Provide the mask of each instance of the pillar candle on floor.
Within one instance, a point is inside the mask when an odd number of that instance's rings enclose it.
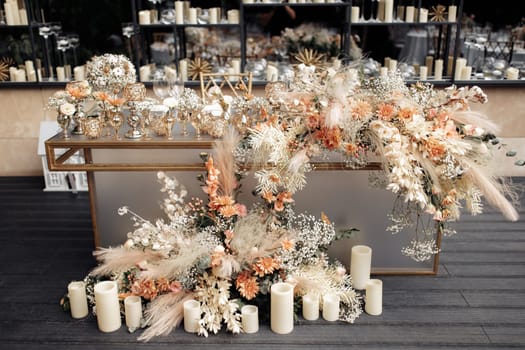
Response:
[[[317,320],[319,317],[319,295],[315,293],[308,293],[302,297],[302,314],[304,319],[312,321],[313,320]]]
[[[255,333],[258,331],[259,327],[258,311],[258,307],[254,305],[246,305],[241,308],[241,321],[244,333]]]
[[[376,316],[382,314],[382,296],[383,292],[382,281],[378,279],[371,279],[366,283],[365,305],[365,309],[366,313]]]
[[[121,325],[120,307],[118,297],[117,283],[114,281],[105,281],[95,284],[94,290],[98,329],[103,332],[112,332],[118,330]]]
[[[323,296],[323,319],[327,321],[336,321],[339,319],[340,301],[340,297],[336,294],[332,293],[328,293]]]
[[[88,306],[85,285],[84,281],[74,281],[68,284],[68,294],[70,305],[71,316],[77,319],[86,317],[88,314]]]
[[[352,247],[351,252],[350,272],[354,288],[360,290],[365,290],[366,284],[370,278],[372,251],[370,247],[363,245],[357,245]]]
[[[294,286],[288,283],[276,283],[271,286],[270,325],[273,332],[280,334],[286,334],[292,332],[294,325]]]

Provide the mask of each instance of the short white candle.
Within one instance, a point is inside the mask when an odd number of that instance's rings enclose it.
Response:
[[[387,77],[388,75],[388,68],[386,67],[381,67],[380,70],[380,77]]]
[[[113,281],[104,281],[96,284],[94,288],[97,319],[98,329],[103,332],[112,332],[118,330],[121,325],[120,307],[118,297],[117,283]]]
[[[15,74],[15,81],[20,82],[27,82],[26,73],[25,69],[17,69],[16,73]]]
[[[130,329],[134,330],[140,327],[142,315],[142,304],[140,296],[130,295],[132,296],[127,296],[124,300],[125,312],[125,316],[126,326]]]
[[[65,72],[65,68],[61,66],[57,67],[56,68],[57,80],[60,81],[64,81],[66,80],[65,76],[66,78]]]
[[[433,67],[433,63],[434,59],[433,56],[426,56],[425,63],[425,64],[427,68],[427,72],[432,72]]]
[[[73,68],[74,74],[74,80],[76,81],[80,81],[84,80],[85,76],[85,67],[83,66],[77,66]]]
[[[294,325],[294,286],[288,283],[276,283],[271,286],[271,299],[270,322],[272,331],[279,334],[286,334],[292,332]]]
[[[150,80],[151,69],[149,65],[144,65],[139,68],[139,77],[141,82],[145,82]]]
[[[184,24],[184,2],[182,1],[175,1],[175,14],[176,18],[175,23],[178,24]]]
[[[456,60],[456,64],[455,68],[454,77],[455,80],[461,80],[462,76],[462,71],[465,66],[466,66],[467,60],[464,58],[457,58]]]
[[[180,60],[179,61],[179,72],[181,76],[182,81],[187,81],[188,79],[188,63],[186,59],[182,59]]]
[[[188,14],[188,24],[197,24],[197,8],[193,8],[193,7],[189,9]]]
[[[360,11],[360,7],[358,6],[352,6],[351,11],[351,22],[355,23],[359,22]]]
[[[234,72],[234,74],[240,74],[241,70],[241,63],[239,59],[232,59],[231,62],[232,67]]]
[[[385,22],[389,23],[393,21],[393,0],[383,0],[385,1],[384,14],[384,22]]]
[[[352,247],[351,252],[351,259],[350,272],[354,288],[360,290],[364,290],[368,281],[369,281],[370,277],[371,266],[372,250],[370,247],[363,245],[357,245]]]
[[[217,24],[219,19],[219,13],[218,8],[213,7],[215,8],[209,8],[209,24]]]
[[[229,24],[237,24],[239,23],[239,19],[240,13],[239,15],[239,10],[235,9],[232,9],[227,11],[227,19]]]
[[[443,65],[444,63],[442,59],[436,59],[434,65],[434,79],[436,80],[440,80],[442,79],[443,69]]]
[[[68,294],[70,305],[71,316],[76,319],[83,318],[88,315],[88,306],[85,285],[84,281],[74,281],[68,284]]]
[[[454,22],[456,21],[457,13],[457,6],[453,5],[452,5],[448,7],[448,22]]]
[[[258,331],[259,327],[258,310],[257,306],[253,305],[246,305],[241,308],[241,320],[244,333],[255,333]]]
[[[382,312],[382,298],[383,290],[382,281],[378,279],[370,279],[366,286],[365,305],[365,310],[367,314],[374,315],[380,315]]]
[[[428,71],[427,66],[421,66],[419,72],[420,80],[427,80]]]
[[[29,74],[30,71],[34,71],[35,70],[33,61],[29,60],[27,60],[23,63],[25,64],[25,69],[27,74]]]
[[[11,81],[16,81],[16,74],[18,70],[16,67],[10,66],[12,67],[9,67],[10,82]]]
[[[312,321],[319,319],[319,295],[315,293],[308,293],[302,297],[302,314],[304,319]]]
[[[317,3],[325,3],[325,0],[315,0],[312,2]]]
[[[253,4],[254,2],[254,0],[243,0],[243,3],[246,4]]]
[[[337,321],[339,318],[340,302],[340,298],[337,294],[330,293],[323,295],[323,318],[327,321]]]
[[[23,25],[27,25],[28,23],[28,21],[26,9],[19,9],[19,16],[20,24]]]
[[[151,23],[151,18],[150,11],[148,10],[142,10],[140,11],[139,12],[139,24],[144,25],[152,24]]]
[[[37,75],[35,70],[31,70],[33,71],[29,71],[27,75],[27,80],[31,82],[33,82],[37,81]]]
[[[201,311],[200,304],[198,301],[191,299],[193,300],[188,300],[184,302],[183,306],[184,314],[184,328],[186,332],[191,333],[197,333],[199,328],[199,321],[201,318]]]
[[[506,78],[509,80],[517,80],[519,77],[519,71],[518,69],[513,67],[509,67],[506,71]]]
[[[419,11],[419,21],[420,23],[424,23],[428,22],[428,9],[424,8],[420,8]]]
[[[269,82],[277,81],[278,79],[278,68],[274,66],[269,64],[268,66],[267,64],[266,80]]]
[[[391,59],[390,59],[388,63],[389,63],[389,71],[396,71],[397,67],[397,60]]]
[[[461,71],[461,80],[470,80],[471,78],[472,71],[472,67],[470,66],[464,66]]]
[[[415,7],[413,6],[406,6],[405,11],[405,22],[410,22],[408,23],[414,22]]]

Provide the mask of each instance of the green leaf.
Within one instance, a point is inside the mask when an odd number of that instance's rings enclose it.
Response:
[[[513,150],[510,150],[506,152],[506,156],[508,157],[512,157],[516,156],[517,152]]]
[[[518,166],[524,166],[525,164],[525,160],[521,159],[519,160],[517,160],[514,164]]]
[[[350,238],[354,233],[359,231],[359,229],[353,228],[349,228],[347,229],[342,229],[337,231],[334,240],[338,240],[343,239]]]

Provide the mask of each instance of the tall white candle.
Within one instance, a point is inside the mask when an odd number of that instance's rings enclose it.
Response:
[[[443,71],[443,65],[444,63],[442,59],[436,59],[434,63],[434,79],[436,80],[440,80],[442,79]]]
[[[85,67],[83,66],[77,66],[73,68],[74,76],[74,80],[76,81],[80,81],[84,80],[85,76]]]
[[[68,284],[68,294],[70,305],[71,316],[77,319],[86,317],[88,314],[88,306],[85,285],[84,281],[74,281]]]
[[[239,15],[239,10],[235,9],[232,9],[227,11],[227,19],[229,24],[237,24],[239,23],[239,19],[240,13]]]
[[[259,327],[258,311],[258,307],[254,305],[246,305],[241,308],[241,320],[244,333],[255,333],[258,331]]]
[[[454,76],[454,79],[457,80],[461,80],[462,76],[462,71],[465,66],[466,66],[467,60],[464,58],[457,58],[456,61]]]
[[[352,23],[356,23],[359,22],[360,11],[360,7],[358,6],[352,6],[351,11],[351,21]]]
[[[179,72],[183,81],[187,81],[188,79],[188,63],[186,59],[181,59],[183,60],[179,60]]]
[[[385,22],[389,23],[393,21],[393,0],[383,0],[385,1],[384,14],[384,22]]]
[[[470,66],[464,66],[461,71],[461,80],[470,80],[471,78],[472,71],[472,67]]]
[[[66,80],[65,69],[64,67],[60,66],[58,67],[56,67],[57,80],[60,81],[64,81]]]
[[[201,311],[200,304],[198,301],[191,299],[193,300],[188,300],[184,302],[183,306],[184,314],[184,328],[186,332],[191,333],[197,333],[199,328],[199,321],[201,317]]]
[[[234,72],[234,74],[240,74],[241,70],[241,63],[239,59],[232,59],[231,62],[232,67]]]
[[[140,296],[130,295],[132,296],[127,296],[124,300],[125,313],[125,317],[126,325],[129,329],[134,330],[140,327],[141,320],[142,316],[142,304]]]
[[[271,286],[271,305],[270,316],[271,330],[276,333],[281,334],[286,334],[292,332],[294,325],[293,323],[294,319],[294,292],[293,294],[294,286],[288,283],[277,283]]]
[[[193,8],[193,7],[189,9],[188,14],[189,14],[188,19],[188,23],[191,24],[197,24],[197,8]]]
[[[182,1],[175,1],[175,12],[176,18],[175,23],[178,24],[184,24],[184,2]]]
[[[139,68],[139,77],[141,82],[151,81],[150,80],[151,69],[149,65],[144,65]]]
[[[519,71],[518,69],[513,67],[509,67],[506,71],[506,79],[511,80],[517,80],[519,77]]]
[[[397,68],[397,60],[391,59],[390,59],[388,63],[389,63],[389,71],[395,71]]]
[[[365,290],[366,284],[370,278],[372,251],[370,247],[363,245],[357,245],[352,247],[351,252],[351,259],[350,272],[353,283],[353,288],[360,290]]]
[[[28,21],[26,9],[22,9],[24,8],[20,9],[19,10],[19,20],[21,25],[27,25],[28,23]]]
[[[453,5],[450,5],[448,8],[448,22],[454,22],[456,21],[457,13],[457,6]]]
[[[151,18],[149,10],[143,10],[139,11],[139,24],[143,25],[147,25],[151,23]]]
[[[327,321],[337,321],[339,318],[340,303],[340,299],[339,295],[332,293],[328,293],[323,296],[323,318]]]
[[[380,21],[384,21],[385,15],[385,0],[377,0],[377,9],[376,18]]]
[[[219,19],[219,17],[218,8],[214,7],[209,9],[209,24],[217,24]]]
[[[37,81],[37,75],[35,70],[34,70],[27,72],[27,80],[31,82],[33,82]]]
[[[381,67],[380,70],[380,77],[387,77],[388,75],[388,68],[386,67]]]
[[[415,8],[414,6],[406,6],[405,11],[405,22],[412,23],[410,22],[414,22],[414,18]]]
[[[419,21],[420,23],[424,23],[428,22],[428,9],[424,8],[420,8],[419,11]]]
[[[120,307],[118,297],[117,283],[113,281],[104,281],[96,284],[94,288],[97,319],[98,329],[103,332],[112,332],[118,330],[121,325]]]
[[[319,319],[319,295],[315,293],[308,293],[302,297],[302,314],[304,319],[312,321]]]
[[[29,74],[30,71],[34,71],[35,70],[33,61],[29,60],[26,60],[24,64],[25,64],[25,69],[27,74]]]
[[[428,71],[427,66],[421,66],[419,72],[420,80],[427,80]]]
[[[382,298],[383,290],[382,281],[378,279],[370,279],[366,286],[365,305],[365,310],[367,314],[374,315],[380,315],[382,312]]]

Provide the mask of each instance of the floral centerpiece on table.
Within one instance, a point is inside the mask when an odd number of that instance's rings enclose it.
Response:
[[[135,223],[135,231],[128,233],[128,239],[121,247],[100,249],[95,254],[101,264],[93,270],[87,278],[89,301],[93,301],[92,293],[94,283],[104,279],[112,279],[118,282],[121,297],[138,294],[147,305],[144,323],[147,328],[138,339],[143,340],[169,333],[183,319],[182,304],[189,299],[195,299],[200,303],[202,311],[198,334],[206,336],[210,333],[216,333],[225,325],[227,330],[236,333],[242,332],[239,307],[245,303],[256,303],[262,306],[268,302],[270,286],[275,282],[286,281],[295,285],[296,297],[312,291],[322,297],[328,293],[335,293],[342,299],[340,319],[352,323],[361,312],[360,297],[352,288],[351,279],[340,263],[330,263],[325,253],[326,248],[337,236],[333,225],[324,215],[321,220],[306,214],[296,214],[291,207],[293,200],[288,196],[279,196],[272,205],[260,204],[249,210],[235,199],[239,183],[239,174],[235,157],[238,141],[231,131],[221,143],[216,144],[214,155],[205,155],[207,173],[201,178],[202,188],[208,198],[207,202],[196,198],[186,201],[187,192],[177,180],[159,171],[158,180],[167,196],[161,206],[167,218],[151,221],[144,219],[127,207],[120,208],[119,215],[130,214]]]
[[[136,72],[133,64],[125,55],[105,54],[104,55],[91,57],[91,60],[86,63],[86,78],[95,91],[105,91],[109,93],[118,94],[128,83],[132,83],[136,81]]]

